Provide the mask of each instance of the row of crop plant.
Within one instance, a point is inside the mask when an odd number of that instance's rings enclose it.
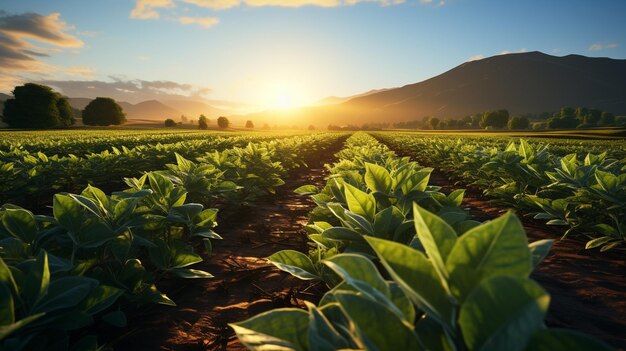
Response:
[[[523,139],[511,141],[504,147],[489,146],[464,140],[436,139],[408,136],[400,137],[389,134],[376,134],[383,140],[399,150],[409,153],[429,164],[436,165],[444,172],[466,183],[478,186],[487,195],[507,205],[530,212],[536,219],[545,220],[548,225],[562,226],[567,228],[564,236],[577,235],[587,239],[586,249],[598,248],[602,251],[626,247],[626,161],[611,157],[605,152],[599,154],[574,152],[560,156],[551,151],[552,144],[532,144]]]
[[[151,303],[174,305],[173,301],[159,290],[155,283],[161,277],[182,278],[211,278],[211,273],[192,268],[212,253],[211,240],[221,238],[213,229],[217,223],[218,210],[204,206],[216,198],[251,204],[256,197],[273,192],[276,186],[280,186],[287,171],[303,164],[304,159],[321,151],[341,136],[336,134],[317,134],[251,144],[246,147],[208,153],[194,162],[176,154],[176,161],[164,170],[147,172],[142,177],[125,179],[127,189],[107,194],[94,186],[87,186],[80,194],[60,193],[53,195],[52,216],[34,214],[28,210],[8,203],[0,207],[0,350],[96,350],[99,338],[88,327],[96,321],[122,327],[126,324],[125,306]]]
[[[145,171],[164,168],[167,163],[175,162],[177,153],[191,159],[204,156],[209,152],[226,150],[235,147],[243,147],[252,142],[275,140],[278,135],[233,135],[229,137],[219,137],[200,140],[194,139],[163,144],[159,143],[136,146],[132,148],[116,147],[96,153],[89,153],[79,157],[73,154],[62,156],[40,152],[32,152],[18,148],[0,152],[0,201],[4,202],[42,197],[46,199],[57,191],[78,191],[88,184],[108,185],[112,182],[119,181],[123,177],[140,175]]]
[[[605,350],[606,345],[580,333],[545,327],[544,320],[550,301],[550,295],[528,276],[549,251],[552,241],[545,240],[529,244],[521,223],[512,212],[483,224],[472,220],[460,206],[464,191],[458,190],[446,195],[437,187],[429,184],[430,169],[421,167],[407,158],[400,158],[369,135],[358,132],[348,140],[346,148],[337,155],[341,159],[330,168],[332,174],[323,190],[308,185],[298,191],[310,194],[318,206],[311,214],[311,221],[307,228],[312,247],[308,254],[286,250],[273,255],[268,259],[277,267],[302,279],[319,279],[330,287],[317,306],[308,302],[306,310],[292,308],[276,309],[232,325],[240,341],[251,350],[381,350]]]

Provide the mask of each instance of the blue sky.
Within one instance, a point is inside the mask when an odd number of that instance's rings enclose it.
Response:
[[[560,56],[570,54],[626,58],[626,1],[614,0],[589,1],[573,0],[540,1],[422,0],[373,0],[347,4],[355,0],[119,0],[111,1],[59,0],[4,0],[0,5],[0,35],[21,39],[36,47],[13,47],[27,56],[25,64],[2,65],[3,56],[0,49],[0,67],[15,67],[2,73],[2,91],[8,92],[14,84],[28,80],[54,82],[70,94],[80,92],[80,81],[96,82],[123,92],[115,83],[152,84],[150,89],[128,97],[128,101],[144,99],[152,93],[202,96],[206,99],[237,101],[260,107],[270,107],[306,104],[330,95],[346,96],[374,89],[399,86],[423,80],[444,72],[468,60],[509,52],[538,51]],[[40,29],[29,34],[12,24],[26,14],[42,16],[33,25]],[[55,40],[40,40],[41,29],[58,32]],[[29,53],[39,50],[39,56]]]

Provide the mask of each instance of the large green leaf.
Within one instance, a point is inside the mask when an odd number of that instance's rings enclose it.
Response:
[[[97,285],[81,302],[79,308],[86,313],[92,315],[96,314],[108,308],[122,295],[124,291],[115,287],[104,285]]]
[[[369,221],[373,223],[376,212],[376,203],[374,197],[370,194],[366,193],[347,183],[344,186],[347,205],[350,212],[360,215],[367,219]]]
[[[31,308],[37,304],[47,294],[50,282],[50,275],[48,263],[48,257],[46,252],[42,250],[35,261],[34,261],[24,279],[22,290],[22,296],[27,305]]]
[[[453,228],[448,225],[444,220],[424,209],[417,204],[414,204],[413,209],[416,233],[433,265],[441,278],[442,285],[447,288],[448,273],[446,268],[445,263],[457,240],[457,236]]]
[[[450,285],[452,293],[462,300],[478,284],[483,280],[495,275],[507,274],[522,277],[527,277],[532,269],[531,255],[524,229],[516,216],[511,213],[507,213],[503,216],[474,228],[458,238],[447,259],[446,266],[450,275]]]
[[[233,324],[229,324],[234,330],[241,342],[251,350],[257,350],[261,351],[270,350],[280,351],[293,350],[308,350],[308,342],[309,314],[305,311],[299,309],[289,308],[278,309],[263,313],[245,321]]]
[[[390,240],[393,239],[395,231],[403,222],[405,218],[401,211],[395,206],[390,206],[381,211],[376,214],[374,221],[373,232],[374,236]]]
[[[84,224],[86,219],[83,213],[83,207],[68,195],[60,194],[55,194],[53,201],[53,214],[58,223],[68,231],[74,233],[78,233]]]
[[[431,262],[423,253],[405,245],[377,238],[366,236],[365,238],[376,253],[383,265],[395,282],[397,282],[409,298],[428,315],[435,319],[440,323],[451,328],[455,323],[453,303],[451,298],[447,293]]]
[[[536,268],[544,259],[548,254],[553,244],[554,240],[550,239],[544,239],[533,242],[528,245],[531,252],[533,268]]]
[[[11,324],[15,322],[15,311],[14,300],[11,292],[9,288],[4,284],[0,282],[0,326]]]
[[[369,163],[365,163],[365,173],[364,180],[369,189],[373,191],[381,192],[387,194],[391,193],[393,181],[388,170],[381,166],[375,164]]]
[[[17,285],[14,277],[9,267],[2,258],[0,255],[0,284],[4,284],[10,291],[13,295],[18,296],[19,294],[19,289]]]
[[[32,312],[36,313],[41,312],[49,313],[54,311],[76,306],[98,285],[98,281],[96,280],[80,276],[68,276],[52,280],[50,284],[46,295],[33,307]]]
[[[291,274],[294,276],[304,280],[319,279],[316,268],[310,258],[306,255],[298,251],[292,250],[282,250],[268,257],[269,262],[273,264],[279,269]]]
[[[306,304],[309,310],[309,323],[308,342],[310,351],[332,351],[340,349],[345,349],[349,348],[349,344],[339,333],[325,315],[312,304],[305,301]]]
[[[342,254],[336,255],[324,261],[324,263],[344,278],[348,276],[352,279],[359,280],[366,283],[375,289],[388,295],[389,291],[388,287],[385,281],[372,261],[361,255],[344,253]]]
[[[410,350],[418,350],[423,349],[411,325],[405,322],[383,305],[365,297],[356,294],[351,292],[336,292],[335,297],[344,312],[357,328],[357,334],[364,345],[366,349],[385,351]]]
[[[110,200],[103,191],[98,188],[88,185],[86,189],[84,189],[81,195],[91,199],[95,201],[104,213],[108,213],[110,206]]]
[[[105,222],[97,221],[91,221],[88,225],[84,227],[75,235],[78,245],[82,248],[95,248],[100,246],[114,239],[120,235],[112,230]]]
[[[39,314],[31,315],[16,322],[8,325],[0,325],[0,341],[2,341],[13,333],[27,325],[37,320],[41,317],[45,315],[43,312]]]
[[[37,224],[35,218],[31,212],[23,209],[6,209],[2,217],[2,224],[7,231],[13,236],[27,243],[33,242],[37,236],[38,230]]]
[[[461,307],[458,321],[467,347],[471,350],[523,350],[527,342],[537,330],[543,327],[543,320],[549,304],[550,298],[547,292],[536,283],[528,278],[500,275],[484,280],[471,292]]]

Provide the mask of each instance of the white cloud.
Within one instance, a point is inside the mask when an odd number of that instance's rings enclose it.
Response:
[[[53,13],[46,16],[35,13],[28,13],[13,15],[0,11],[0,65],[5,73],[0,81],[0,90],[8,91],[16,85],[27,80],[62,76],[93,77],[93,68],[84,66],[60,67],[46,63],[42,59],[61,52],[72,52],[84,45],[83,41],[70,33],[74,28],[61,20],[59,13]]]
[[[602,44],[604,43],[593,43],[588,49],[588,51],[600,51],[604,50],[617,48],[619,45],[616,43]]]
[[[94,98],[98,96],[107,96],[119,101],[127,101],[133,103],[155,99],[177,99],[196,98],[201,99],[210,92],[210,89],[189,84],[183,84],[171,81],[149,81],[110,76],[108,81],[94,80],[61,80],[45,79],[37,81],[37,83],[48,85],[57,89],[67,96],[74,97],[83,97]]]
[[[130,17],[136,19],[159,19],[160,17],[159,13],[154,9],[160,8],[164,8],[173,7],[174,5],[173,0],[136,0],[135,8],[131,12]]]
[[[480,54],[476,54],[478,55],[474,55],[470,57],[467,61],[468,62],[479,60],[483,59],[484,57],[484,55]]]
[[[360,3],[376,3],[382,6],[389,6],[402,4],[407,2],[407,0],[135,0],[135,6],[131,12],[130,17],[134,19],[149,20],[161,19],[161,15],[158,10],[163,9],[176,7],[176,3],[190,4],[195,6],[212,10],[225,10],[237,7],[245,6],[250,7],[285,7],[294,8],[307,6],[328,7],[351,6]],[[197,24],[209,29],[220,21],[216,18],[210,17],[178,17],[177,21],[184,24]],[[435,4],[433,0],[414,0],[422,4],[429,5]],[[443,6],[446,1],[440,0],[436,6]]]
[[[195,24],[205,28],[209,28],[219,23],[219,19],[214,17],[181,17],[177,20],[183,24]]]

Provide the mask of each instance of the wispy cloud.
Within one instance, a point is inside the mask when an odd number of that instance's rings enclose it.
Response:
[[[243,6],[254,8],[255,7],[283,7],[294,8],[307,6],[326,7],[352,6],[361,3],[376,3],[382,6],[389,6],[403,4],[408,0],[135,0],[135,7],[131,10],[130,17],[134,19],[149,20],[161,19],[161,10],[175,7],[179,4],[187,4],[215,11],[226,10]],[[196,24],[205,28],[209,28],[219,23],[219,19],[214,17],[177,17],[176,19],[179,23],[186,24]],[[430,5],[443,6],[446,2],[443,0],[438,1],[430,0],[414,0],[424,5]]]
[[[619,45],[616,43],[610,43],[606,44],[602,43],[593,43],[588,49],[588,51],[600,51],[604,50],[617,48]]]
[[[136,0],[135,6],[131,12],[129,17],[136,19],[160,19],[160,14],[155,10],[161,8],[174,7],[174,4],[172,0]]]
[[[482,54],[476,54],[478,55],[474,55],[467,59],[467,62],[469,62],[483,59],[484,57],[484,55]]]
[[[183,24],[195,24],[205,28],[209,28],[219,23],[219,19],[214,17],[181,17],[177,20]]]
[[[0,81],[0,90],[8,91],[17,83],[27,78],[38,77],[38,78],[65,75],[83,77],[93,77],[93,69],[85,66],[65,67],[60,67],[48,64],[42,59],[67,50],[82,48],[84,44],[82,40],[70,33],[74,28],[61,20],[59,13],[53,13],[46,16],[35,13],[9,14],[0,10],[0,65],[5,73]]]
[[[134,79],[130,79],[114,76],[110,76],[109,81],[95,80],[59,80],[45,79],[36,82],[51,86],[59,90],[64,94],[71,97],[83,97],[94,98],[98,96],[107,96],[119,101],[127,101],[133,103],[155,99],[163,99],[196,98],[201,99],[210,92],[210,89],[189,84],[185,84],[171,81],[150,81]]]

